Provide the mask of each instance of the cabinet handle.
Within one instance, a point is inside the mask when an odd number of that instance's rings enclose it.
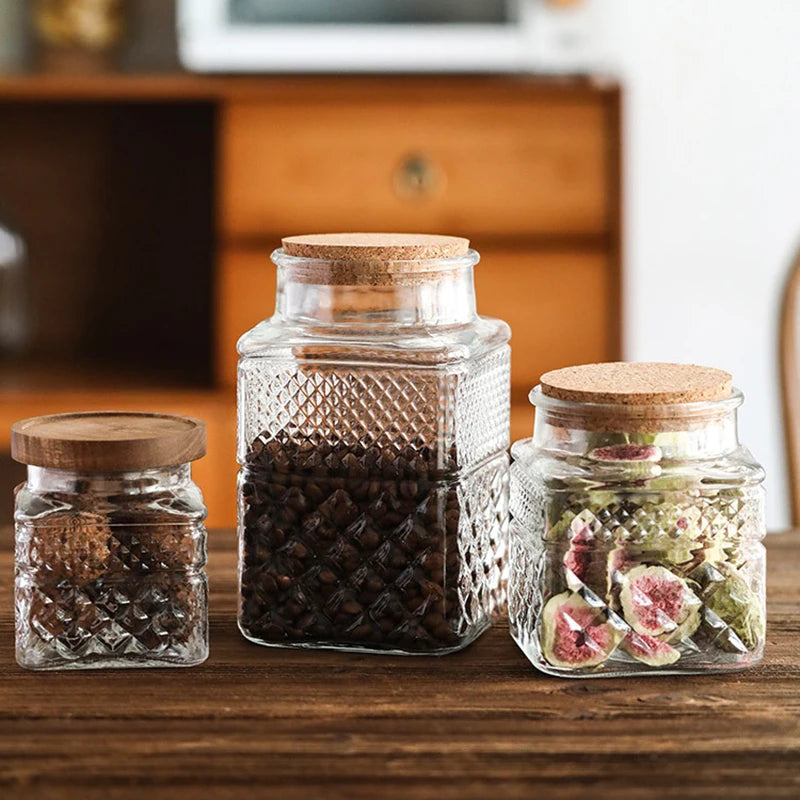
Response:
[[[443,177],[434,162],[423,154],[409,154],[402,161],[395,172],[394,179],[394,187],[397,194],[404,199],[418,199],[430,197],[443,185]]]

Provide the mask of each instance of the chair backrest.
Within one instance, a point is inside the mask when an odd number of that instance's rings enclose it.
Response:
[[[792,264],[783,292],[780,330],[780,370],[781,374],[783,415],[789,483],[791,518],[793,527],[800,527],[800,365],[798,361],[800,350],[797,333],[800,322],[800,248]]]

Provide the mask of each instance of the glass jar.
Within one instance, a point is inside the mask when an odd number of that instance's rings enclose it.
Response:
[[[765,634],[765,550],[761,542],[765,532],[763,470],[738,440],[736,415],[743,398],[726,372],[699,367],[667,364],[599,364],[547,372],[530,395],[536,410],[534,437],[514,443],[512,450],[509,616],[512,636],[536,668],[553,675],[578,676],[728,671],[755,665],[762,656]]]
[[[415,235],[345,234],[287,238],[272,257],[278,268],[277,312],[239,340],[238,407],[240,578],[239,626],[246,638],[263,645],[340,648],[401,653],[444,653],[462,648],[485,630],[504,601],[504,563],[506,554],[509,414],[509,329],[505,323],[476,315],[473,275],[478,256],[463,238]]]
[[[106,667],[192,666],[205,660],[208,653],[205,510],[200,489],[192,482],[190,462],[205,454],[205,426],[200,420],[172,415],[101,412],[38,417],[15,423],[12,429],[12,457],[28,465],[27,480],[16,489],[16,553],[15,557],[16,655],[19,665],[32,669],[72,669]]]
[[[26,248],[21,238],[3,226],[0,221],[0,357],[18,355],[24,348],[27,342],[29,331],[26,258]]]

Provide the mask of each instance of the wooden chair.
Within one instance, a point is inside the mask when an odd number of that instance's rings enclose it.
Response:
[[[783,293],[780,328],[780,362],[783,416],[789,481],[791,518],[792,528],[800,526],[800,362],[800,348],[798,344],[798,327],[800,320],[800,249],[798,249],[790,269]]]

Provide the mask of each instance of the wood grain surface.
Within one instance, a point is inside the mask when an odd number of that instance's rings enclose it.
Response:
[[[203,421],[193,417],[151,412],[102,411],[98,412],[79,412],[39,416],[17,421],[11,426],[11,456],[20,463],[66,470],[140,470],[189,463],[206,455],[206,427]]]
[[[320,102],[290,98],[285,102],[233,101],[225,105],[220,119],[221,179],[220,235],[228,241],[244,241],[272,232],[286,234],[353,230],[368,231],[418,231],[469,236],[473,240],[482,234],[513,236],[598,236],[608,233],[611,176],[607,161],[611,95],[554,99],[534,86],[520,88],[515,100],[503,100],[476,85],[471,99],[437,104],[425,93],[417,100],[391,102],[390,87],[350,103],[338,93]]]
[[[39,72],[0,75],[0,99],[27,102],[62,100],[207,100],[261,100],[269,102],[312,92],[317,99],[329,98],[332,92],[344,88],[343,99],[361,99],[367,93],[386,90],[400,93],[403,99],[418,98],[422,86],[433,88],[432,100],[446,102],[472,96],[473,86],[490,93],[500,101],[515,96],[522,85],[556,98],[581,94],[589,98],[599,91],[613,93],[620,89],[616,80],[600,77],[587,77],[519,75],[515,76],[469,75],[453,82],[452,76],[348,76],[345,82],[337,75],[219,76],[199,75],[179,72],[75,74]]]
[[[232,531],[212,531],[209,570],[211,589],[211,657],[205,665],[187,670],[106,671],[74,673],[29,673],[15,666],[13,654],[12,559],[10,532],[0,535],[0,798],[24,798],[246,798],[250,797],[404,799],[545,798],[797,798],[800,794],[800,624],[797,577],[800,566],[800,534],[769,536],[768,654],[760,668],[733,675],[570,681],[537,674],[500,625],[462,653],[441,658],[391,657],[264,649],[244,641],[235,627],[235,543]]]

